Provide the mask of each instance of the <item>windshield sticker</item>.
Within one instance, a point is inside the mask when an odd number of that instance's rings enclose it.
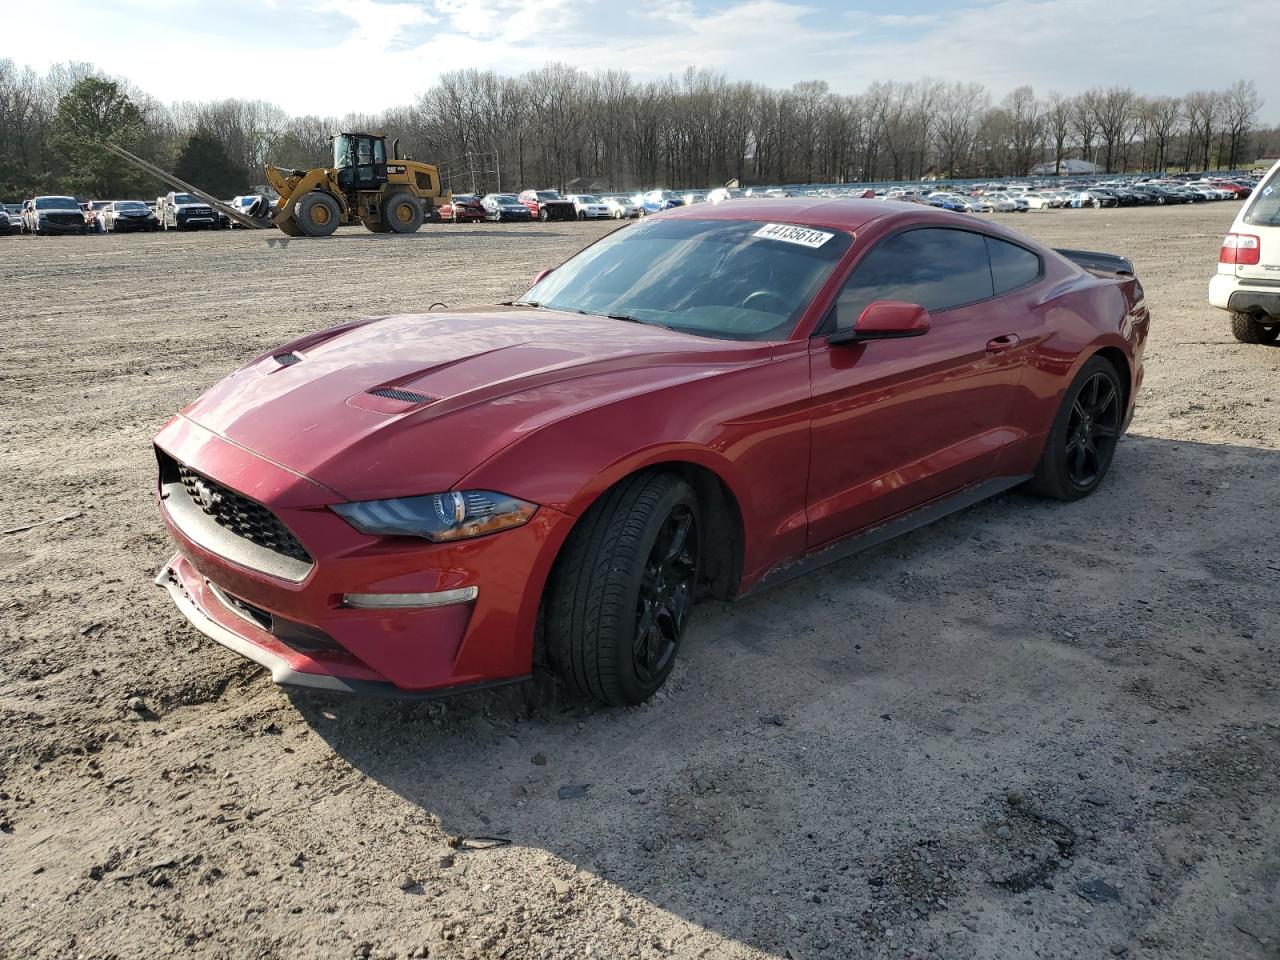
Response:
[[[809,228],[786,224],[769,223],[765,225],[753,234],[754,237],[776,240],[816,249],[820,247],[833,238],[835,234]]]

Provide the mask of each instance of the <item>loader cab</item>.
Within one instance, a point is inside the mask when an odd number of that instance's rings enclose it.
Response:
[[[345,192],[380,189],[388,180],[386,143],[384,136],[358,133],[343,133],[333,137],[334,161],[339,187]]]

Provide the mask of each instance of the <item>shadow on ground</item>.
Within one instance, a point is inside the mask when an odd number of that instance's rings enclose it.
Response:
[[[475,695],[433,705],[294,697],[298,710],[336,752],[365,774],[437,818],[449,835],[508,837],[514,846],[459,855],[500,860],[518,848],[540,848],[701,927],[772,954],[852,956],[898,944],[946,955],[1101,955],[1122,945],[1170,956],[1202,956],[1208,942],[1225,955],[1252,956],[1280,937],[1278,916],[1254,916],[1244,934],[1219,909],[1230,892],[1207,881],[1205,842],[1191,839],[1212,816],[1223,830],[1264,822],[1280,781],[1262,770],[1236,793],[1212,789],[1190,761],[1254,724],[1276,721],[1277,650],[1257,640],[1278,634],[1271,591],[1280,569],[1280,451],[1134,437],[1125,440],[1106,486],[1085,502],[1059,505],[1015,492],[741,604],[700,607],[673,680],[652,704],[623,711],[569,702],[530,717],[516,689]],[[1246,886],[1262,910],[1279,892],[1272,879]],[[1256,838],[1258,852],[1280,855],[1274,821]],[[1222,871],[1249,869],[1222,848]],[[1081,885],[1103,882],[1092,903]]]

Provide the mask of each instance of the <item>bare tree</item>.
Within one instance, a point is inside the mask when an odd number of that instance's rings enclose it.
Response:
[[[1238,160],[1244,159],[1243,152],[1248,137],[1255,123],[1263,102],[1253,81],[1237,80],[1223,95],[1223,120],[1229,144],[1228,169],[1235,169]]]
[[[1130,88],[1114,86],[1103,91],[1092,91],[1086,95],[1099,133],[1105,145],[1105,168],[1108,173],[1114,170],[1118,149],[1124,144],[1128,130],[1134,119],[1135,95]]]
[[[1213,91],[1195,91],[1185,97],[1183,103],[1184,115],[1188,125],[1188,149],[1187,166],[1190,167],[1192,159],[1202,159],[1201,169],[1208,170],[1214,137],[1220,119],[1221,95]]]
[[[1065,146],[1073,128],[1073,105],[1071,99],[1056,91],[1051,91],[1045,106],[1044,115],[1046,128],[1054,146],[1055,175],[1060,175],[1065,152]]]

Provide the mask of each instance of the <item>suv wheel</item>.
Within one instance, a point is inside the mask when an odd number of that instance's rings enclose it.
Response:
[[[1251,314],[1240,312],[1232,312],[1231,317],[1232,332],[1236,340],[1242,343],[1255,344],[1274,343],[1280,336],[1280,320],[1265,324]]]

